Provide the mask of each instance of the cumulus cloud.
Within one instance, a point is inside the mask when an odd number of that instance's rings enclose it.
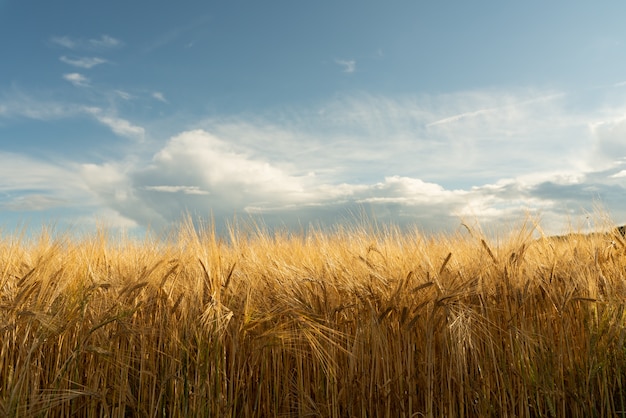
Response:
[[[81,165],[80,170],[80,175],[87,187],[100,203],[101,207],[116,212],[121,218],[130,220],[144,226],[152,225],[165,226],[166,222],[162,215],[147,202],[143,201],[138,197],[130,176],[131,169],[126,164],[112,163],[96,164],[90,163]]]
[[[223,221],[235,213],[245,213],[249,207],[286,207],[308,203],[313,201],[305,189],[308,179],[292,175],[277,167],[270,162],[254,158],[244,150],[238,149],[202,129],[182,133],[172,138],[159,150],[155,152],[149,166],[120,168],[113,165],[87,165],[83,167],[83,175],[92,190],[106,206],[114,209],[122,215],[143,225],[147,224],[164,226],[179,219],[186,210],[207,215],[213,214]]]
[[[209,133],[201,130],[185,132],[172,138],[165,147],[155,154],[151,166],[138,175],[143,179],[153,181],[177,179],[182,181],[161,181],[157,184],[187,184],[200,187],[210,192],[213,199],[224,198],[224,202],[240,199],[252,200],[257,199],[266,199],[268,195],[274,195],[274,200],[288,199],[287,195],[295,195],[303,190],[299,180],[266,161],[254,159],[244,152],[234,149],[231,145]]]
[[[444,202],[458,202],[458,199],[467,195],[467,192],[460,190],[446,190],[440,185],[435,183],[425,182],[420,179],[396,176],[385,177],[384,182],[378,183],[361,191],[361,195],[366,190],[368,195],[362,196],[358,199],[356,203],[399,203],[409,206],[413,206],[423,204],[435,205]]]
[[[570,213],[582,210],[591,211],[595,199],[600,195],[626,196],[625,187],[610,179],[626,168],[626,162],[603,172],[575,173],[554,171],[501,179],[493,183],[485,183],[468,187],[448,188],[441,184],[416,177],[393,175],[374,182],[331,182],[312,174],[302,174],[296,167],[286,168],[276,161],[260,157],[248,148],[233,144],[204,130],[195,130],[182,133],[172,138],[154,154],[149,166],[127,169],[122,176],[110,167],[90,167],[86,177],[96,179],[93,190],[104,202],[124,216],[140,224],[165,225],[177,221],[185,211],[214,217],[220,225],[237,213],[257,216],[279,225],[294,226],[311,223],[327,224],[365,208],[378,219],[404,225],[416,225],[433,230],[454,228],[463,219],[469,218],[490,225],[502,225],[521,219],[528,213],[550,218],[553,232],[559,232]]]
[[[594,155],[598,162],[607,163],[609,164],[617,159],[626,158],[626,113],[617,117],[593,122],[588,124],[594,140]]]
[[[69,58],[65,56],[61,56],[59,59],[66,64],[81,68],[88,69],[107,62],[107,60],[97,57],[87,57],[73,58]]]

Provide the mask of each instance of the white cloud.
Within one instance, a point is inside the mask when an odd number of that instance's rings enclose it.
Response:
[[[111,198],[113,201],[122,202],[127,201],[131,194],[129,182],[126,175],[127,168],[120,164],[106,163],[101,165],[95,164],[82,164],[80,174],[85,178],[90,189],[99,195]]]
[[[118,135],[129,138],[139,140],[143,140],[145,136],[145,129],[141,127],[132,124],[125,119],[102,115],[97,114],[95,116],[98,121],[107,126],[115,133]]]
[[[189,35],[194,29],[206,25],[211,20],[211,16],[207,14],[208,15],[201,15],[196,17],[191,21],[185,24],[175,27],[169,29],[157,36],[144,50],[145,53],[149,53],[179,40],[184,35]],[[185,41],[182,46],[186,49],[190,48],[195,43],[192,41]]]
[[[111,199],[104,204],[101,196],[109,191],[114,195],[122,195],[128,190],[124,188],[125,171],[122,165],[106,165],[101,169],[81,165],[68,161],[45,161],[20,154],[10,153],[0,151],[0,210],[6,219],[16,216],[18,221],[27,221],[28,215],[24,212],[43,212],[54,210],[57,215],[53,217],[42,215],[45,219],[59,227],[69,227],[82,226],[92,230],[100,223],[112,228],[135,228],[139,226],[134,220],[124,216],[111,205]],[[144,222],[150,218],[145,214],[139,218]],[[127,198],[129,206],[138,202]],[[106,188],[112,184],[114,188]]]
[[[256,155],[270,157],[284,168],[295,168],[299,174],[314,172],[320,181],[331,182],[342,180],[379,181],[381,177],[398,175],[449,184],[456,182],[466,186],[470,183],[480,184],[527,174],[530,166],[534,172],[591,170],[588,159],[593,143],[586,125],[589,116],[568,113],[564,108],[566,98],[557,92],[520,91],[516,93],[482,92],[465,92],[452,95],[428,96],[409,96],[392,98],[363,94],[338,96],[316,108],[291,108],[282,112],[277,110],[255,118],[214,118],[205,120],[200,126],[232,144],[253,151]],[[447,119],[447,123],[431,124]]]
[[[63,75],[63,78],[77,87],[89,87],[90,85],[90,81],[88,78],[83,75],[79,73],[69,73]]]
[[[67,36],[59,36],[51,38],[51,42],[61,47],[72,50],[103,50],[115,48],[123,45],[122,41],[111,36],[105,34],[97,38],[86,39],[82,38],[74,38]]]
[[[278,198],[287,193],[301,191],[301,186],[297,179],[287,174],[282,170],[265,161],[253,159],[244,153],[238,152],[227,143],[203,130],[196,130],[182,133],[171,139],[165,147],[155,155],[153,160],[158,169],[154,174],[183,172],[193,174],[192,178],[196,178],[201,185],[206,185],[211,192],[216,188],[225,193],[246,193],[252,196],[256,194],[276,193]]]
[[[125,91],[121,90],[115,90],[114,92],[116,95],[124,100],[130,100],[134,97],[131,94]]]
[[[0,154],[0,192],[14,196],[9,199],[0,198],[0,206],[9,211],[41,210],[72,205],[83,212],[102,215],[119,227],[151,226],[158,228],[178,221],[185,211],[206,216],[214,215],[219,227],[236,213],[247,213],[268,219],[271,225],[296,226],[300,223],[319,222],[323,224],[344,220],[364,207],[378,220],[395,222],[401,225],[416,224],[428,230],[453,229],[463,220],[477,220],[488,226],[503,226],[522,219],[527,212],[550,220],[547,232],[561,232],[571,211],[583,208],[590,210],[594,194],[610,191],[615,185],[603,180],[621,176],[626,170],[626,162],[616,165],[610,172],[578,174],[556,172],[505,179],[468,188],[451,189],[437,183],[414,177],[391,175],[378,182],[326,182],[314,175],[295,175],[291,170],[281,169],[278,163],[257,157],[242,147],[236,147],[205,131],[197,130],[182,133],[170,139],[153,157],[149,165],[140,165],[137,161],[121,163],[53,165],[14,154]],[[18,170],[25,174],[19,177],[10,175]],[[622,184],[620,196],[626,196],[626,190]],[[27,190],[43,190],[33,194]]]
[[[318,121],[328,130],[343,134],[343,143],[335,144],[334,150],[344,160],[353,156],[358,161],[368,160],[375,167],[394,167],[395,173],[434,179],[497,180],[500,176],[511,177],[527,172],[530,163],[536,171],[577,167],[585,159],[591,144],[584,116],[565,112],[563,95],[521,91],[515,94],[492,92],[465,92],[452,95],[406,97],[395,99],[365,95],[340,98],[324,106],[324,114]],[[337,156],[327,155],[332,160]]]
[[[207,215],[213,214],[218,223],[226,222],[235,213],[247,213],[265,218],[279,224],[296,226],[300,222],[333,222],[366,206],[380,221],[392,221],[402,225],[416,223],[426,228],[454,228],[463,219],[469,218],[494,226],[520,220],[528,213],[549,218],[553,224],[545,230],[559,232],[563,225],[555,221],[560,216],[564,221],[572,210],[592,209],[594,195],[611,191],[610,177],[626,165],[616,166],[611,173],[580,173],[555,171],[509,178],[472,187],[451,189],[437,183],[416,177],[392,175],[379,182],[328,182],[329,177],[299,174],[302,169],[258,156],[252,150],[226,141],[203,130],[183,132],[170,139],[154,156],[149,166],[132,168],[116,181],[111,181],[103,199],[123,215],[142,224],[146,223],[136,211],[140,206],[154,223],[157,218],[163,224],[177,221],[185,210]],[[133,196],[133,204],[120,205],[120,200],[126,201]],[[89,177],[106,178],[111,175],[99,174]],[[175,200],[167,196],[177,193]]]
[[[70,65],[81,68],[88,69],[107,62],[107,60],[97,57],[84,57],[72,59],[65,56],[61,56],[60,59],[63,62]]]
[[[79,105],[59,102],[55,102],[39,101],[21,93],[17,93],[4,102],[0,96],[0,117],[24,117],[32,119],[45,121],[59,119],[81,117],[87,115],[93,118],[99,123],[108,127],[117,135],[139,141],[142,141],[145,137],[145,128],[135,125],[123,118],[118,117],[113,110],[109,110],[94,106]],[[86,81],[79,77],[70,77],[68,81],[80,83]],[[128,93],[121,91],[116,91],[117,96],[132,98]]]
[[[356,70],[356,61],[354,60],[341,60],[337,59],[336,58],[335,63],[339,65],[343,68],[343,72],[348,73],[354,73]]]
[[[113,211],[123,218],[144,226],[153,225],[165,226],[168,224],[158,210],[152,208],[149,201],[142,201],[137,195],[138,190],[133,187],[131,175],[131,169],[128,164],[118,163],[106,163],[102,164],[83,164],[80,171],[80,175],[89,189],[101,204],[101,210]]]
[[[577,99],[560,93],[522,90],[514,92],[479,91],[433,96],[409,96],[393,98],[368,95],[339,96],[315,108],[274,109],[263,114],[205,119],[163,143],[146,141],[139,145],[129,142],[129,161],[110,161],[98,164],[76,164],[72,174],[83,188],[82,195],[68,199],[68,191],[56,189],[47,177],[41,176],[42,185],[33,194],[71,202],[98,202],[97,210],[108,211],[129,224],[164,226],[179,220],[184,211],[209,217],[212,213],[219,225],[232,219],[233,215],[245,213],[263,217],[269,225],[330,224],[366,208],[379,220],[407,225],[415,222],[425,229],[454,228],[463,219],[477,219],[491,226],[521,220],[527,211],[551,222],[545,229],[556,233],[572,214],[593,210],[594,199],[601,199],[617,222],[626,222],[626,187],[622,180],[626,175],[626,159],[622,141],[626,106],[598,107],[582,112]],[[121,136],[143,139],[146,131],[118,115],[114,110],[91,106],[64,106],[0,100],[5,116],[20,114],[43,118],[89,116]],[[22,201],[13,196],[11,201],[0,200],[10,207],[45,205],[45,200],[35,195]],[[82,198],[88,188],[88,200]]]
[[[564,93],[550,93],[543,95],[534,95],[530,97],[520,97],[503,95],[499,97],[492,95],[484,95],[484,93],[469,93],[462,99],[469,101],[464,105],[470,105],[473,109],[439,119],[427,124],[428,128],[436,126],[459,122],[466,122],[472,119],[476,119],[483,118],[492,122],[496,119],[501,119],[505,118],[513,120],[519,116],[526,117],[520,112],[525,112],[529,106],[540,106],[564,98]],[[489,105],[496,105],[492,107],[480,108],[483,103]],[[455,103],[456,106],[464,106],[460,103]]]
[[[141,141],[145,138],[145,130],[143,127],[137,126],[124,119],[108,114],[100,108],[94,107],[83,107],[82,110],[86,113],[94,117],[100,123],[108,127],[116,134],[120,136]]]
[[[34,211],[43,212],[56,209],[89,211],[95,203],[91,197],[85,184],[78,174],[76,165],[67,161],[54,162],[37,159],[20,154],[4,152],[0,151],[0,211],[8,218],[13,213],[21,214]]]
[[[166,103],[168,102],[165,98],[163,94],[164,93],[158,92],[153,92],[152,95],[153,98],[164,103]]]
[[[137,222],[129,218],[122,216],[118,211],[107,208],[101,208],[88,215],[76,217],[72,219],[72,225],[82,226],[92,230],[95,228],[104,228],[108,231],[114,230],[131,231],[142,227]]]
[[[50,120],[73,116],[78,113],[76,106],[69,104],[54,102],[38,101],[22,94],[18,94],[5,100],[3,104],[0,104],[0,116],[9,117],[24,117],[37,120]]]
[[[92,47],[100,49],[107,48],[112,48],[117,47],[122,45],[122,42],[118,39],[115,38],[108,35],[101,35],[101,37],[96,39],[89,39],[89,43]]]
[[[71,190],[77,191],[84,188],[81,181],[76,177],[74,168],[71,164],[59,165],[43,161],[30,157],[14,153],[4,152],[0,150],[0,192],[5,192],[10,193],[19,190],[50,190],[54,192],[49,195],[63,199],[67,192]],[[59,192],[64,196],[59,196]]]
[[[426,125],[427,129],[434,126],[447,124],[460,121],[467,118],[471,118],[481,116],[488,116],[489,113],[494,113],[498,111],[498,108],[492,108],[490,109],[480,109],[475,111],[467,112],[451,116],[446,117],[442,119],[437,120]]]
[[[606,164],[610,165],[613,161],[621,159],[626,157],[626,111],[624,114],[607,117],[589,123],[589,128],[591,132],[594,143],[594,153],[595,161],[600,164]]]
[[[202,190],[197,186],[172,186],[162,185],[160,186],[149,186],[144,188],[147,190],[169,193],[175,193],[182,192],[183,194],[196,195],[206,195],[210,194],[209,192]]]
[[[77,46],[77,41],[76,41],[72,39],[67,36],[63,36],[59,37],[54,37],[50,40],[54,43],[62,47],[69,49],[75,49]]]
[[[370,191],[374,196],[365,196],[356,201],[359,203],[388,202],[401,203],[409,205],[432,204],[454,200],[467,195],[467,192],[460,190],[456,191],[446,190],[438,184],[434,183],[425,182],[419,179],[406,177],[394,176],[386,177],[384,182],[371,186]]]
[[[4,210],[15,211],[41,211],[61,206],[68,206],[69,202],[59,198],[48,196],[44,194],[29,194],[25,195],[21,195],[14,198],[8,202],[0,205]]]

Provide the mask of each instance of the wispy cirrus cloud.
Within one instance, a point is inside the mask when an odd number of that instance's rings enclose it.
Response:
[[[68,206],[69,202],[63,199],[35,193],[36,194],[20,195],[4,203],[0,203],[0,207],[9,211],[17,211],[21,212],[28,211],[42,211],[58,207]]]
[[[49,101],[36,100],[29,96],[18,92],[10,96],[0,97],[0,116],[7,118],[12,118],[21,117],[43,121],[52,120],[75,116],[79,113],[78,106],[66,103]]]
[[[11,118],[21,117],[43,121],[76,118],[87,116],[93,119],[100,124],[107,126],[116,135],[138,141],[142,141],[145,138],[146,132],[145,128],[137,125],[124,118],[117,116],[114,109],[66,102],[38,100],[28,95],[16,91],[13,95],[0,97],[0,117]],[[81,82],[81,79],[67,81]]]
[[[136,140],[141,142],[145,137],[145,128],[133,124],[127,120],[113,115],[97,107],[83,107],[82,111],[94,117],[97,121],[111,129],[116,134],[120,136]]]
[[[198,125],[234,144],[240,144],[260,154],[270,155],[284,163],[298,159],[292,164],[304,172],[313,172],[331,181],[337,178],[372,179],[371,173],[407,176],[449,182],[459,178],[463,183],[495,181],[502,176],[512,177],[527,171],[529,160],[537,170],[570,169],[586,163],[591,145],[585,116],[565,110],[569,104],[564,96],[550,92],[519,91],[502,93],[488,92],[464,92],[453,95],[388,97],[363,94],[338,96],[315,107],[276,111],[256,120],[249,118],[211,118]],[[371,170],[362,171],[365,163]]]
[[[354,73],[356,70],[356,61],[354,60],[346,60],[336,59],[335,62],[337,64],[343,68],[343,72],[346,73]]]
[[[23,216],[33,212],[43,212],[60,208],[81,210],[86,214],[97,205],[93,195],[77,173],[78,166],[69,161],[56,162],[34,158],[17,153],[4,152],[0,150],[0,210],[3,214],[3,223],[13,213]],[[79,206],[75,204],[81,202]]]
[[[80,179],[75,176],[75,167],[71,164],[57,164],[47,161],[42,161],[35,158],[16,153],[0,151],[0,192],[9,193],[18,190],[45,190],[61,199],[71,195],[70,191],[86,190]],[[19,176],[15,175],[17,173],[21,174]]]
[[[59,37],[55,37],[51,38],[51,42],[55,44],[64,48],[70,49],[74,49],[78,47],[79,41],[69,38],[71,37],[65,36],[57,36]]]
[[[621,178],[626,177],[626,170],[623,170],[611,175],[611,178]]]
[[[87,57],[73,58],[69,58],[65,56],[61,56],[59,60],[69,65],[80,68],[89,69],[98,65],[103,64],[108,62],[108,60],[97,57]]]
[[[73,85],[77,87],[89,87],[90,85],[90,79],[85,76],[79,73],[68,73],[63,75],[63,79],[64,79],[69,82]]]
[[[112,48],[117,47],[122,45],[122,41],[111,36],[107,35],[101,35],[101,37],[96,39],[89,39],[88,42],[92,47],[97,48]]]
[[[205,25],[210,21],[211,17],[210,15],[201,15],[187,23],[167,30],[158,35],[144,50],[145,53],[149,53],[178,41],[183,36],[188,35],[196,29]],[[187,40],[182,44],[183,48],[187,49],[193,46],[194,42]]]
[[[532,105],[538,105],[560,99],[564,97],[563,93],[554,92],[535,97],[523,98],[513,96],[507,97],[502,97],[495,107],[480,108],[476,110],[466,111],[436,120],[427,124],[426,127],[434,127],[434,126],[460,122],[464,120],[468,120],[474,118],[484,117],[489,118],[489,114],[494,114],[495,117],[500,117],[508,111],[512,114],[525,107]]]
[[[145,189],[148,190],[167,193],[181,193],[191,195],[206,195],[210,194],[208,191],[202,190],[197,186],[177,186],[161,185],[159,186],[146,186]]]
[[[82,38],[75,38],[68,36],[59,36],[53,37],[49,40],[54,44],[61,47],[72,50],[105,50],[119,47],[123,45],[122,41],[107,34],[103,34],[98,38],[92,38],[88,39]]]
[[[154,92],[153,92],[151,96],[156,100],[164,103],[168,103],[163,93],[156,91]]]
[[[115,90],[114,93],[116,96],[124,100],[131,100],[133,97],[134,96],[125,91],[121,90]]]

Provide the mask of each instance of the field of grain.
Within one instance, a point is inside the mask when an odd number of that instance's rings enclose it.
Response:
[[[605,417],[626,416],[626,244],[619,234],[574,235],[557,239],[540,237],[531,222],[520,226],[507,238],[488,238],[471,228],[452,236],[427,237],[417,232],[369,226],[293,234],[234,229],[230,236],[219,238],[208,227],[199,232],[188,222],[169,240],[112,238],[103,233],[80,239],[42,234],[34,239],[10,237],[0,240],[0,416],[189,417]]]

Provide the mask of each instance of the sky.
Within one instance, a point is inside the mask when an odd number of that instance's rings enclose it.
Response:
[[[87,231],[100,225],[136,232],[170,229],[186,216],[213,221],[218,232],[237,219],[254,219],[270,227],[302,230],[310,226],[333,227],[365,213],[372,220],[435,233],[453,231],[463,223],[498,229],[533,218],[549,233],[560,233],[570,225],[593,226],[598,208],[617,224],[626,224],[626,24],[626,3],[619,1],[432,2],[355,0],[303,2],[290,0],[238,1],[0,0],[0,231],[50,226]]]

